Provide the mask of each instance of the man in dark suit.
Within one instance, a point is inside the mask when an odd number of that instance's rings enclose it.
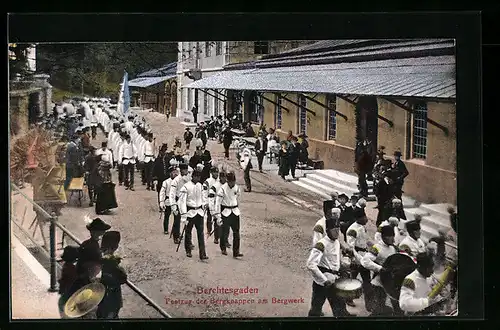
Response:
[[[262,166],[263,160],[267,151],[268,142],[263,133],[259,133],[258,139],[257,140],[255,144],[255,152],[257,157],[259,170],[262,174],[263,171]]]
[[[395,196],[399,199],[403,198],[402,197],[403,190],[402,189],[404,184],[404,180],[409,174],[409,173],[405,165],[401,160],[402,155],[400,151],[396,151],[394,152],[395,162],[393,163],[394,181],[394,192]]]
[[[391,202],[394,195],[393,175],[392,171],[386,171],[383,176],[383,180],[378,183],[377,192],[377,203],[378,213],[376,223],[377,228],[385,220],[386,214],[386,209],[387,205]]]

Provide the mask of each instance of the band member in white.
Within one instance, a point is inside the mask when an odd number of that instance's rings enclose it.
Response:
[[[160,203],[160,208],[164,214],[164,219],[163,224],[164,234],[169,235],[169,219],[172,212],[169,196],[172,182],[178,174],[177,168],[173,167],[169,169],[170,173],[170,177],[163,181],[160,191],[159,197]]]
[[[201,171],[195,170],[192,174],[191,181],[188,182],[181,188],[178,203],[179,211],[181,215],[181,224],[185,226],[185,239],[184,244],[187,257],[192,257],[192,232],[193,226],[196,228],[198,244],[199,248],[199,257],[202,261],[208,259],[205,248],[204,229],[204,222],[205,206],[207,205],[207,201],[203,192],[203,185],[199,182],[201,178]]]
[[[307,316],[322,316],[322,310],[325,300],[328,300],[332,310],[333,316],[338,317],[351,315],[347,312],[345,301],[336,295],[334,284],[340,277],[339,271],[341,263],[341,252],[340,243],[338,239],[339,235],[339,224],[338,219],[334,220],[332,216],[325,220],[326,232],[326,236],[319,240],[312,249],[306,265],[313,277],[311,307]]]
[[[371,282],[373,291],[373,295],[372,300],[373,302],[372,315],[382,315],[387,314],[386,300],[387,295],[380,281],[380,272],[383,268],[383,264],[388,257],[398,252],[398,251],[394,245],[394,229],[390,226],[386,226],[381,228],[382,241],[384,242],[374,244],[363,256],[361,260],[361,265],[367,269],[373,271],[375,276]],[[391,298],[391,301],[395,310],[400,310],[396,303]]]
[[[116,138],[115,149],[113,149],[113,158],[116,163],[117,166],[118,176],[119,185],[121,186],[123,184],[124,180],[124,166],[121,162],[120,155],[119,156],[121,147],[125,142],[125,134],[120,132],[118,138]]]
[[[335,207],[335,201],[331,200],[323,201],[323,210],[324,216],[317,221],[313,230],[313,235],[312,246],[314,247],[318,241],[326,236],[326,224],[325,222],[327,217],[334,217],[334,219],[338,220],[341,212],[340,209]]]
[[[210,233],[212,232],[213,224],[212,214],[213,208],[209,207],[214,201],[215,197],[215,193],[211,189],[218,180],[219,172],[217,167],[211,167],[210,172],[211,176],[204,181],[203,184],[204,191],[206,202],[207,200],[206,211],[207,215],[206,220],[207,232]]]
[[[399,298],[399,303],[400,307],[406,314],[422,312],[427,309],[442,298],[438,295],[433,298],[428,298],[436,281],[433,280],[432,275],[434,271],[434,264],[432,256],[427,253],[420,253],[416,256],[417,264],[417,269],[407,276],[403,281]]]
[[[147,190],[153,190],[153,186],[152,173],[155,157],[154,152],[155,154],[155,145],[153,137],[153,134],[149,133],[147,137],[148,138],[146,142],[145,141],[145,146],[143,150],[144,154],[145,177],[147,186]]]
[[[209,206],[210,214],[216,214],[216,199],[217,193],[222,185],[226,184],[226,171],[222,168],[218,173],[218,178],[210,187],[208,193]],[[213,228],[210,225],[209,233],[211,233],[213,229],[214,238],[214,244],[219,244],[219,241],[221,233],[221,228],[214,217],[212,217],[212,221]],[[231,246],[227,243],[226,246],[228,248]],[[208,225],[208,218],[207,223]]]
[[[229,233],[230,228],[233,232],[233,257],[237,258],[244,256],[240,252],[240,219],[239,200],[241,193],[239,186],[236,183],[236,178],[234,172],[229,172],[226,177],[228,181],[223,185],[222,185],[217,194],[216,199],[215,212],[213,216],[217,218],[218,225],[222,227],[221,233],[220,246],[223,255],[227,255],[227,251],[226,251]]]
[[[420,224],[418,220],[414,220],[406,223],[406,227],[408,235],[404,236],[403,240],[399,243],[399,250],[403,251],[409,254],[410,256],[415,257],[417,254],[426,252],[426,245],[420,237],[421,235]]]
[[[374,236],[375,242],[382,243],[383,243],[381,236],[381,228],[388,226],[392,227],[394,231],[394,246],[398,246],[404,236],[401,235],[401,231],[399,228],[399,222],[397,218],[395,217],[390,217],[389,219],[382,222],[378,227],[377,231]]]
[[[134,191],[134,168],[136,161],[137,157],[137,153],[136,148],[132,142],[130,136],[126,135],[125,141],[122,145],[120,149],[119,156],[119,164],[123,164],[124,168],[124,178],[126,189],[130,189],[130,190]]]
[[[111,151],[107,148],[107,142],[102,142],[101,145],[101,149],[97,150],[96,152],[96,156],[101,155],[101,161],[107,162],[112,168],[113,164],[113,155]]]
[[[252,156],[251,150],[247,147],[245,146],[242,151],[241,154],[240,166],[244,173],[244,177],[245,185],[246,187],[244,191],[247,192],[251,192],[252,188],[251,184],[250,171],[253,167],[251,160]]]
[[[368,251],[368,247],[374,245],[368,241],[368,236],[366,228],[366,224],[369,219],[365,216],[357,217],[355,222],[347,229],[347,243],[353,253],[354,257],[351,274],[353,279],[356,279],[359,273],[361,275],[363,286],[363,293],[365,302],[365,306],[368,311],[372,311],[371,300],[371,280],[370,271],[361,265],[361,261],[364,255]]]
[[[176,176],[171,183],[171,187],[169,193],[169,202],[171,206],[172,212],[174,216],[174,221],[172,229],[172,234],[175,244],[179,244],[180,234],[180,225],[181,218],[178,207],[178,202],[180,191],[184,184],[190,180],[190,178],[188,175],[188,164],[179,164],[180,175]]]

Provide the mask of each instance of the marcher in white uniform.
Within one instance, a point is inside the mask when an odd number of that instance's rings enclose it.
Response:
[[[226,177],[228,181],[223,185],[222,185],[217,193],[215,205],[215,211],[213,215],[215,217],[218,224],[222,229],[221,231],[220,246],[222,254],[227,255],[228,239],[230,228],[233,232],[233,257],[237,258],[244,256],[240,252],[240,217],[239,200],[241,195],[241,191],[239,187],[236,183],[236,178],[234,172],[229,172]]]
[[[394,217],[390,217],[389,219],[382,222],[379,226],[374,236],[376,242],[378,243],[382,243],[381,233],[380,232],[382,227],[389,226],[391,226],[394,230],[395,237],[394,241],[394,245],[397,246],[399,245],[404,236],[401,235],[401,231],[399,228],[399,223],[398,219]]]
[[[382,227],[381,232],[383,243],[375,243],[363,256],[361,260],[361,265],[365,268],[374,272],[375,276],[371,282],[373,291],[373,295],[372,299],[373,303],[372,310],[372,315],[385,315],[387,310],[386,303],[387,295],[380,281],[380,274],[379,274],[383,267],[382,266],[388,257],[398,252],[398,251],[394,245],[394,229],[390,226]],[[394,311],[394,313],[398,314],[402,313],[397,302],[391,299]]]
[[[432,298],[428,298],[431,292],[433,287],[437,282],[432,277],[434,270],[434,264],[432,256],[426,253],[420,253],[416,256],[417,264],[417,269],[408,275],[403,281],[399,298],[399,304],[401,309],[407,314],[421,313],[422,316],[432,314],[431,310],[427,313],[423,310],[427,309],[435,303],[443,298],[438,295]]]
[[[326,299],[328,299],[334,317],[351,316],[347,311],[345,302],[342,298],[338,297],[332,285],[340,278],[339,272],[341,264],[341,251],[339,239],[338,240],[340,223],[332,217],[328,217],[325,221],[326,231],[326,236],[319,240],[315,245],[311,251],[306,265],[312,276],[313,280],[311,307],[309,311],[308,316],[312,317],[317,316],[322,316],[322,308]]]
[[[181,225],[185,226],[185,238],[184,245],[187,257],[192,257],[192,232],[193,226],[196,228],[199,251],[199,257],[202,261],[208,259],[206,254],[204,232],[204,221],[205,207],[207,204],[203,191],[203,186],[199,181],[201,177],[201,172],[196,170],[192,174],[191,181],[189,181],[181,188],[178,203],[179,210],[181,217]]]
[[[169,219],[172,212],[169,196],[170,195],[171,185],[172,181],[178,176],[178,171],[175,166],[171,166],[169,170],[170,170],[170,177],[163,181],[160,191],[159,197],[160,203],[160,209],[164,212],[164,217],[163,226],[164,234],[169,235]]]
[[[420,237],[421,234],[419,221],[410,221],[405,224],[407,229],[408,235],[404,236],[403,240],[399,244],[399,249],[407,253],[412,257],[416,257],[417,254],[426,252],[426,245]]]
[[[118,159],[119,164],[123,164],[124,168],[124,181],[126,189],[130,189],[130,190],[134,191],[134,167],[136,163],[137,156],[137,152],[136,148],[131,141],[130,136],[126,135],[125,142],[121,145],[119,153],[119,161]]]
[[[181,218],[178,206],[178,200],[180,195],[180,191],[186,182],[190,181],[190,177],[188,174],[188,165],[184,163],[179,165],[180,174],[172,180],[169,195],[169,200],[174,216],[174,221],[172,230],[172,234],[175,244],[179,244],[180,234]]]
[[[219,241],[221,233],[221,228],[217,222],[217,219],[212,215],[216,213],[216,201],[217,193],[222,185],[226,184],[226,173],[225,169],[221,168],[218,172],[218,178],[211,183],[208,184],[209,188],[207,197],[209,201],[209,207],[211,218],[210,224],[207,216],[207,223],[209,234],[213,231],[214,237],[214,243],[219,245]],[[228,243],[227,247],[231,246]]]
[[[147,137],[149,139],[144,142],[144,146],[142,150],[143,154],[143,158],[145,170],[145,177],[147,186],[147,190],[154,190],[153,183],[153,169],[155,158],[155,149],[156,149],[153,137],[153,134],[149,133]]]

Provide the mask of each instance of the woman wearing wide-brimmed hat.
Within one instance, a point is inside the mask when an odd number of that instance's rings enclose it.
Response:
[[[301,147],[300,149],[299,162],[300,162],[307,165],[309,156],[308,152],[309,144],[307,140],[308,136],[307,137],[306,133],[302,133],[297,137],[299,138],[298,141],[299,142]]]

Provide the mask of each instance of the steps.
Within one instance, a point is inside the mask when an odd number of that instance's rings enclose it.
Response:
[[[305,171],[305,176],[294,182],[293,183],[318,195],[322,198],[329,199],[332,192],[344,193],[349,196],[358,193],[358,187],[357,189],[358,180],[357,176],[330,169],[325,170],[309,170]],[[449,219],[449,215],[447,211],[448,204],[420,204],[414,199],[408,196],[403,195],[402,200],[406,216],[409,221],[414,219],[417,214],[422,216],[421,228],[422,238],[427,241],[431,238],[439,235],[438,230],[443,229],[447,231],[451,230]],[[368,182],[368,190],[369,196],[366,201],[377,201],[373,193],[373,182]],[[447,243],[447,249],[456,249],[456,245],[452,243]]]

